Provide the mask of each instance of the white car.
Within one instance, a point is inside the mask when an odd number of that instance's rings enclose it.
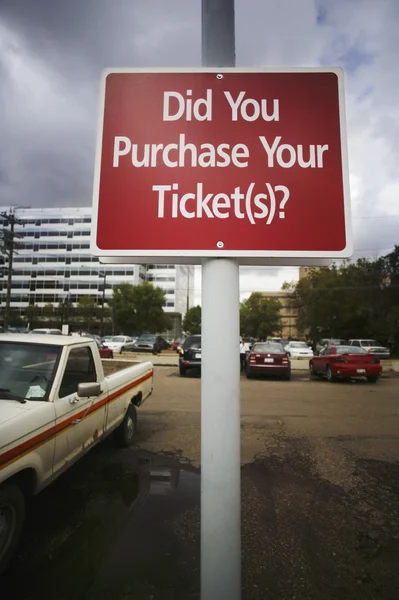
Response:
[[[373,339],[352,339],[348,341],[350,346],[358,347],[362,348],[369,353],[375,354],[377,356],[381,359],[390,359],[390,350],[386,347],[381,344],[377,341]]]
[[[62,335],[62,331],[58,329],[44,328],[37,328],[39,329],[34,329],[30,331],[29,330],[29,334],[48,335]]]
[[[109,348],[115,353],[121,353],[124,351],[132,351],[134,347],[134,339],[128,336],[114,336],[107,339],[106,346]]]
[[[306,342],[296,341],[291,341],[285,346],[285,350],[290,358],[310,358],[314,356],[313,350],[308,346]]]

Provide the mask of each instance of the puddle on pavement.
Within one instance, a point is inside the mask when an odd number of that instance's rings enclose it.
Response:
[[[165,598],[198,598],[199,582],[199,519],[200,477],[198,472],[162,456],[150,455],[134,449],[116,450],[112,443],[106,442],[92,451],[51,486],[32,500],[17,554],[7,570],[0,579],[0,586],[7,600],[53,600],[126,599]]]
[[[188,600],[199,597],[199,518],[200,478],[197,471],[164,456],[147,454],[137,449],[116,450],[111,439],[93,450],[50,487],[33,500],[17,556],[0,581],[1,599],[10,600]],[[330,479],[321,476],[315,468],[322,458],[318,445],[303,438],[284,437],[279,447],[242,469],[242,548],[243,600],[292,599],[355,600],[396,598],[399,585],[397,558],[399,554],[398,465],[366,460],[355,461],[348,474],[356,476],[356,490],[349,493],[332,477],[331,462],[336,463],[335,455],[324,455]]]

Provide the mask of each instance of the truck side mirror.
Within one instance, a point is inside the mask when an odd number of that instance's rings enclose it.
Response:
[[[101,384],[97,382],[85,382],[83,383],[79,383],[77,393],[78,397],[83,398],[98,397],[101,393]]]

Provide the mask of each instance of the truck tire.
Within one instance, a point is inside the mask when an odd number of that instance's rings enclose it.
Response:
[[[22,530],[25,516],[25,502],[24,497],[21,491],[17,486],[5,484],[0,487],[0,573],[2,573],[15,550]]]
[[[134,441],[136,435],[137,429],[137,412],[135,406],[130,405],[122,422],[120,426],[116,429],[115,434],[116,439],[117,443],[120,447],[129,447]]]
[[[179,366],[179,373],[181,377],[185,377],[186,375],[186,368],[184,366],[180,365]]]

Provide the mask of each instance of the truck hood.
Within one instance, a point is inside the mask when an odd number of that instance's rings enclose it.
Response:
[[[23,415],[28,411],[33,409],[34,407],[31,403],[27,402],[22,404],[17,401],[13,400],[2,400],[0,397],[0,426],[15,418]]]

